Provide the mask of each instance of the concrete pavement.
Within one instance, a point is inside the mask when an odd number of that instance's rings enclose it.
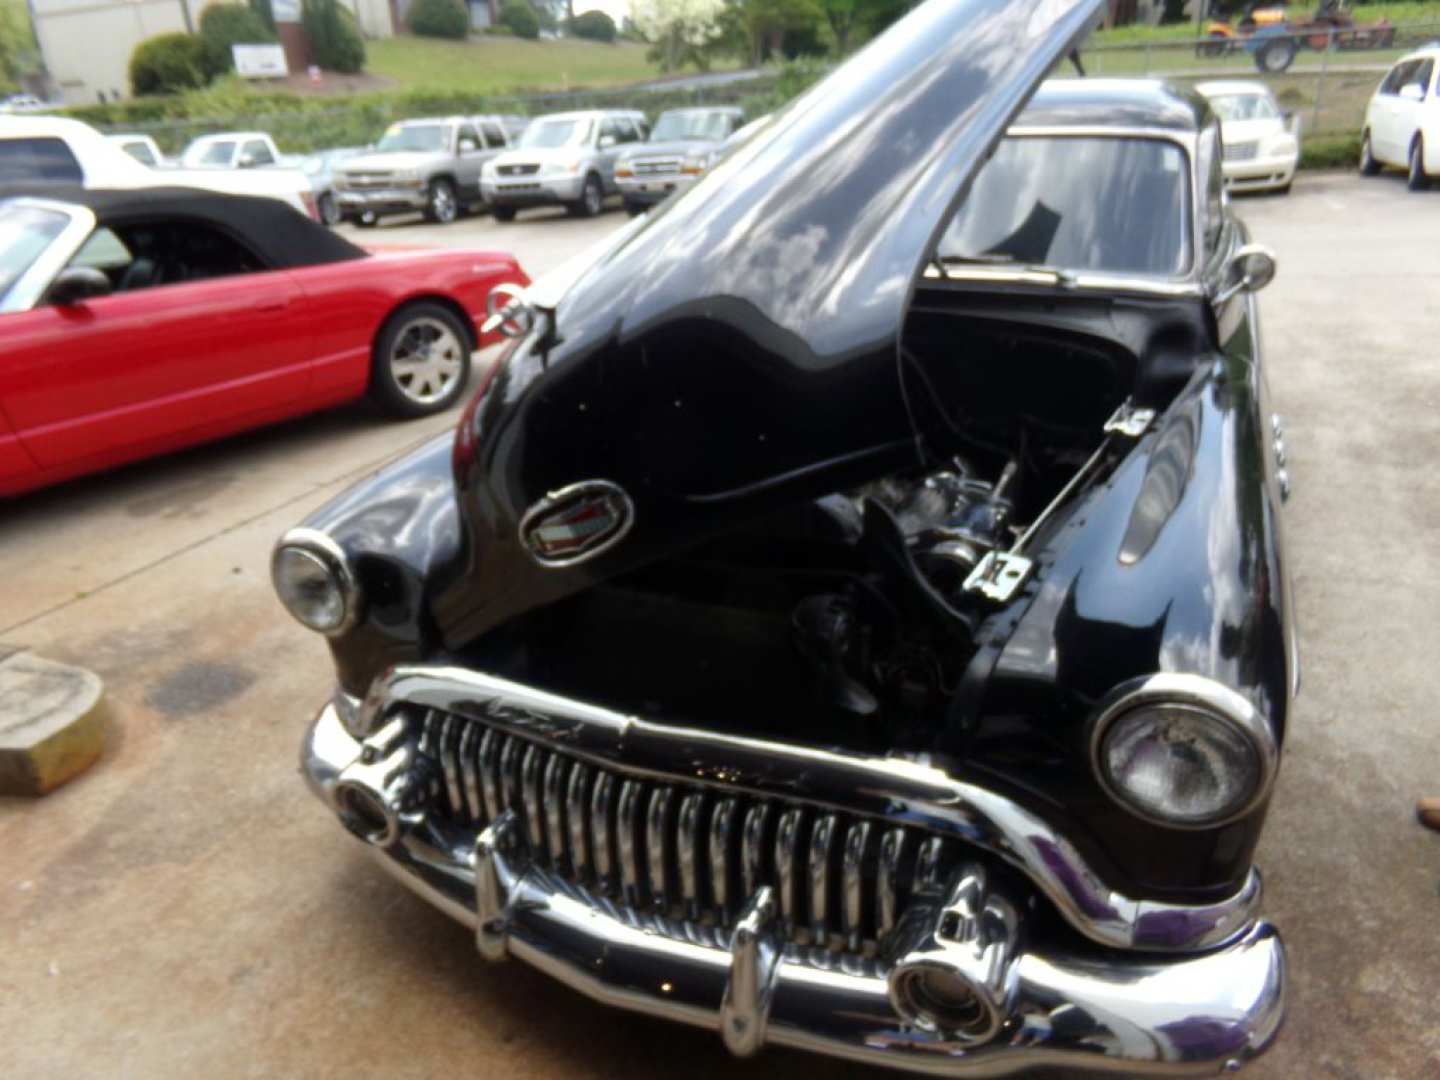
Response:
[[[822,1068],[828,1077],[861,1077],[862,1070],[773,1050],[748,1063],[729,1059],[715,1036],[603,1010],[521,965],[482,967],[466,931],[397,887],[309,796],[295,769],[300,730],[331,684],[325,644],[284,615],[268,589],[268,549],[279,532],[382,461],[454,422],[454,415],[397,426],[355,406],[15,501],[0,508],[0,642],[91,667],[105,679],[113,718],[105,756],[90,773],[41,802],[0,798],[0,1061],[6,1077],[341,1076],[670,1077],[760,1078]],[[1285,414],[1295,492],[1286,521],[1301,624],[1306,679],[1261,854],[1271,914],[1292,948],[1290,1019],[1275,1050],[1246,1075],[1410,1080],[1440,1074],[1440,839],[1412,823],[1412,797],[1440,790],[1440,726],[1436,722],[1440,524],[1435,328],[1440,308],[1440,195],[1409,195],[1399,178],[1302,177],[1291,196],[1239,202],[1256,238],[1277,248],[1281,275],[1261,297],[1273,400]],[[480,219],[449,228],[397,226],[359,235],[365,241],[513,246],[533,275],[623,222],[614,212],[589,223],[526,215],[513,226]]]

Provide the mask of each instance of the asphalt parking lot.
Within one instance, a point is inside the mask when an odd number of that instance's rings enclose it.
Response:
[[[730,1060],[715,1036],[603,1010],[523,966],[483,967],[466,932],[392,882],[309,795],[295,768],[299,736],[332,682],[325,646],[281,611],[268,588],[268,549],[278,533],[375,466],[452,424],[456,414],[396,425],[357,405],[0,504],[0,646],[22,646],[96,670],[107,682],[111,711],[106,756],[91,772],[44,800],[0,799],[0,1066],[7,1077],[331,1076],[690,1077],[760,1078],[819,1068],[828,1076],[860,1077],[860,1070],[771,1050],[750,1063]],[[1286,415],[1294,493],[1285,522],[1302,636],[1304,684],[1261,852],[1269,913],[1291,948],[1290,1017],[1275,1049],[1244,1075],[1412,1080],[1440,1073],[1440,839],[1413,823],[1414,796],[1440,793],[1440,724],[1436,717],[1440,580],[1440,392],[1435,353],[1440,300],[1440,194],[1410,195],[1399,176],[1368,180],[1340,174],[1301,177],[1290,196],[1240,201],[1255,238],[1277,250],[1281,273],[1260,299],[1273,401]],[[356,235],[362,242],[510,247],[535,276],[626,221],[615,211],[588,222],[530,213],[511,226],[480,217],[447,228],[398,225]]]

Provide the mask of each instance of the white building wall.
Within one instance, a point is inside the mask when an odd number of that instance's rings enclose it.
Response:
[[[389,0],[350,0],[360,30],[363,36],[370,39],[391,37],[396,33],[392,23],[391,10]]]
[[[160,33],[187,30],[182,0],[138,0],[134,2],[108,2],[93,0],[33,0],[35,31],[45,62],[67,105],[98,103],[100,91],[109,99],[114,94],[130,96],[128,69],[131,54],[138,43]]]

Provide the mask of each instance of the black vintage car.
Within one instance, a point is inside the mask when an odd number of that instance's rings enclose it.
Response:
[[[273,556],[278,592],[297,619],[330,637],[340,685],[307,734],[301,758],[313,790],[406,884],[473,929],[483,958],[517,957],[605,1003],[716,1030],[736,1055],[778,1044],[945,1076],[994,1076],[1047,1065],[1168,1076],[1234,1069],[1267,1046],[1283,1016],[1284,947],[1260,914],[1260,878],[1252,865],[1298,675],[1280,535],[1284,449],[1267,407],[1253,295],[1275,268],[1225,207],[1219,125],[1199,96],[1152,81],[1040,81],[1093,24],[1097,3],[931,0],[755,134],[690,190],[496,312],[514,340],[457,428],[358,486],[282,537]]]

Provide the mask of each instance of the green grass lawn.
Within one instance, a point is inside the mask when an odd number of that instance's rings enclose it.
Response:
[[[659,75],[658,67],[645,60],[646,46],[627,42],[608,44],[570,39],[554,41],[531,41],[510,37],[474,38],[464,43],[408,36],[367,42],[368,72],[392,79],[401,87],[483,94],[507,93],[528,90],[558,91],[576,87],[593,88],[653,79]]]

